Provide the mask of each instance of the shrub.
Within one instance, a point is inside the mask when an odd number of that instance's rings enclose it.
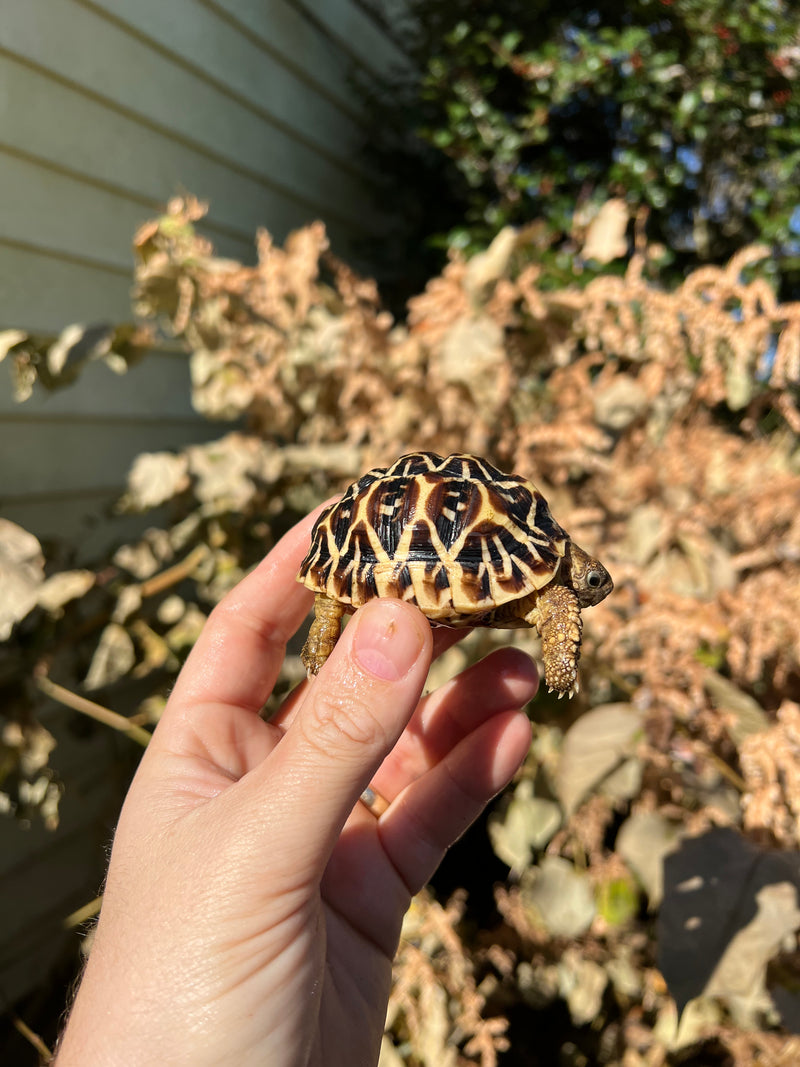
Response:
[[[145,679],[149,693],[136,726],[151,720],[208,610],[295,517],[366,469],[412,449],[472,450],[539,483],[566,529],[609,564],[616,593],[586,616],[581,693],[567,709],[542,693],[534,705],[535,739],[526,765],[489,817],[489,841],[506,874],[487,903],[485,864],[455,850],[459,894],[428,892],[415,902],[399,953],[384,1054],[385,1064],[568,1062],[643,1065],[673,1053],[685,1063],[789,1063],[798,1050],[775,1027],[794,1010],[800,797],[795,769],[800,745],[800,449],[800,305],[779,303],[764,278],[743,279],[767,254],[763,247],[744,248],[723,267],[704,267],[669,294],[645,281],[646,248],[631,259],[623,277],[598,277],[582,288],[545,286],[529,232],[504,229],[485,252],[468,258],[457,251],[398,323],[381,307],[376,286],[330,255],[320,224],[291,235],[282,249],[260,232],[255,268],[220,260],[192,227],[203,211],[195,201],[180,201],[137,235],[137,312],[184,343],[191,354],[195,404],[211,418],[244,419],[244,428],[176,455],[142,455],[132,470],[125,507],[170,506],[173,520],[101,563],[71,598],[43,595],[41,567],[0,656],[17,671],[7,706],[19,722],[16,767],[40,736],[29,678],[116,696]],[[530,632],[475,632],[434,666],[434,685],[499,641],[538,651]],[[280,693],[303,676],[295,648],[291,648]],[[30,342],[17,337],[11,359]]]
[[[796,189],[800,164],[800,98],[797,91],[799,14],[792,5],[759,0],[742,4],[688,0],[638,0],[626,3],[519,3],[515,0],[411,0],[401,36],[412,63],[371,87],[376,114],[367,149],[387,182],[383,200],[398,205],[402,246],[412,251],[433,238],[440,247],[484,248],[504,226],[539,222],[550,249],[540,261],[560,285],[569,279],[576,264],[591,276],[601,267],[586,242],[587,230],[601,206],[614,197],[622,198],[631,218],[639,218],[653,247],[658,246],[660,276],[672,284],[698,265],[723,263],[747,242],[762,241],[771,245],[775,270],[792,293],[798,285]]]

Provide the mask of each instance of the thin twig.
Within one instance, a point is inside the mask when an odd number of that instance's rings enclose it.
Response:
[[[14,1010],[3,990],[0,990],[0,1007],[10,1020],[17,1032],[35,1048],[44,1062],[50,1063],[53,1057],[53,1053],[38,1034],[34,1032]]]
[[[103,897],[100,895],[73,912],[65,918],[63,924],[66,929],[73,929],[81,925],[85,922],[97,916],[99,913]]]
[[[49,1063],[53,1057],[53,1053],[38,1034],[35,1033],[13,1010],[7,1009],[9,1016],[14,1027],[22,1036],[26,1040],[33,1046],[45,1062]]]
[[[143,598],[155,595],[176,584],[193,573],[199,564],[205,560],[208,555],[208,549],[206,545],[202,544],[196,546],[185,559],[179,562],[140,584],[138,588]]]
[[[747,792],[748,788],[747,784],[743,778],[723,759],[719,756],[704,742],[698,738],[694,738],[694,743],[697,749],[715,768],[720,774],[724,778],[738,790],[741,794]]]
[[[126,734],[145,748],[151,739],[151,733],[140,726],[133,724],[125,717],[79,695],[53,682],[43,674],[35,678],[37,686],[49,697],[118,731]]]
[[[698,737],[694,737],[686,727],[676,725],[676,733],[690,740],[697,753],[709,761],[720,774],[741,793],[747,792],[747,783],[725,760],[715,753],[707,743]]]

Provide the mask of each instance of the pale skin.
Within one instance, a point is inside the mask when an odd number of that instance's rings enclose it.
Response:
[[[428,623],[414,606],[396,601],[373,601],[356,614],[314,682],[301,685],[269,724],[258,715],[278,675],[288,638],[302,625],[314,596],[294,580],[317,512],[289,532],[261,564],[214,610],[181,675],[129,791],[117,828],[97,936],[56,1059],[58,1067],[136,1067],[140,1065],[269,1067],[375,1067],[400,926],[412,895],[426,883],[449,847],[513,775],[530,747],[530,724],[520,709],[536,692],[537,678],[531,659],[514,649],[499,650],[431,695],[422,696],[431,657],[457,638],[451,631],[438,631],[435,643]],[[357,798],[370,782],[390,803],[379,820]]]

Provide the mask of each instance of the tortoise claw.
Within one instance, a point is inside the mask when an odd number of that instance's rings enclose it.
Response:
[[[576,686],[568,691],[556,691],[553,687],[548,685],[547,688],[548,693],[552,694],[556,694],[559,700],[566,696],[570,699],[578,693],[579,689],[577,683]]]

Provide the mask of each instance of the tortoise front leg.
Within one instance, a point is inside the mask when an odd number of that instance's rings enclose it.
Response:
[[[301,653],[301,659],[309,678],[316,675],[333,650],[341,632],[341,620],[344,613],[343,605],[320,593],[316,595],[314,607],[315,616],[309,631],[308,637]]]
[[[576,595],[565,586],[551,585],[539,593],[534,609],[525,616],[526,622],[537,627],[541,638],[545,680],[549,690],[557,692],[560,697],[566,694],[571,695],[578,690],[577,667],[580,654],[582,623],[579,604]]]

